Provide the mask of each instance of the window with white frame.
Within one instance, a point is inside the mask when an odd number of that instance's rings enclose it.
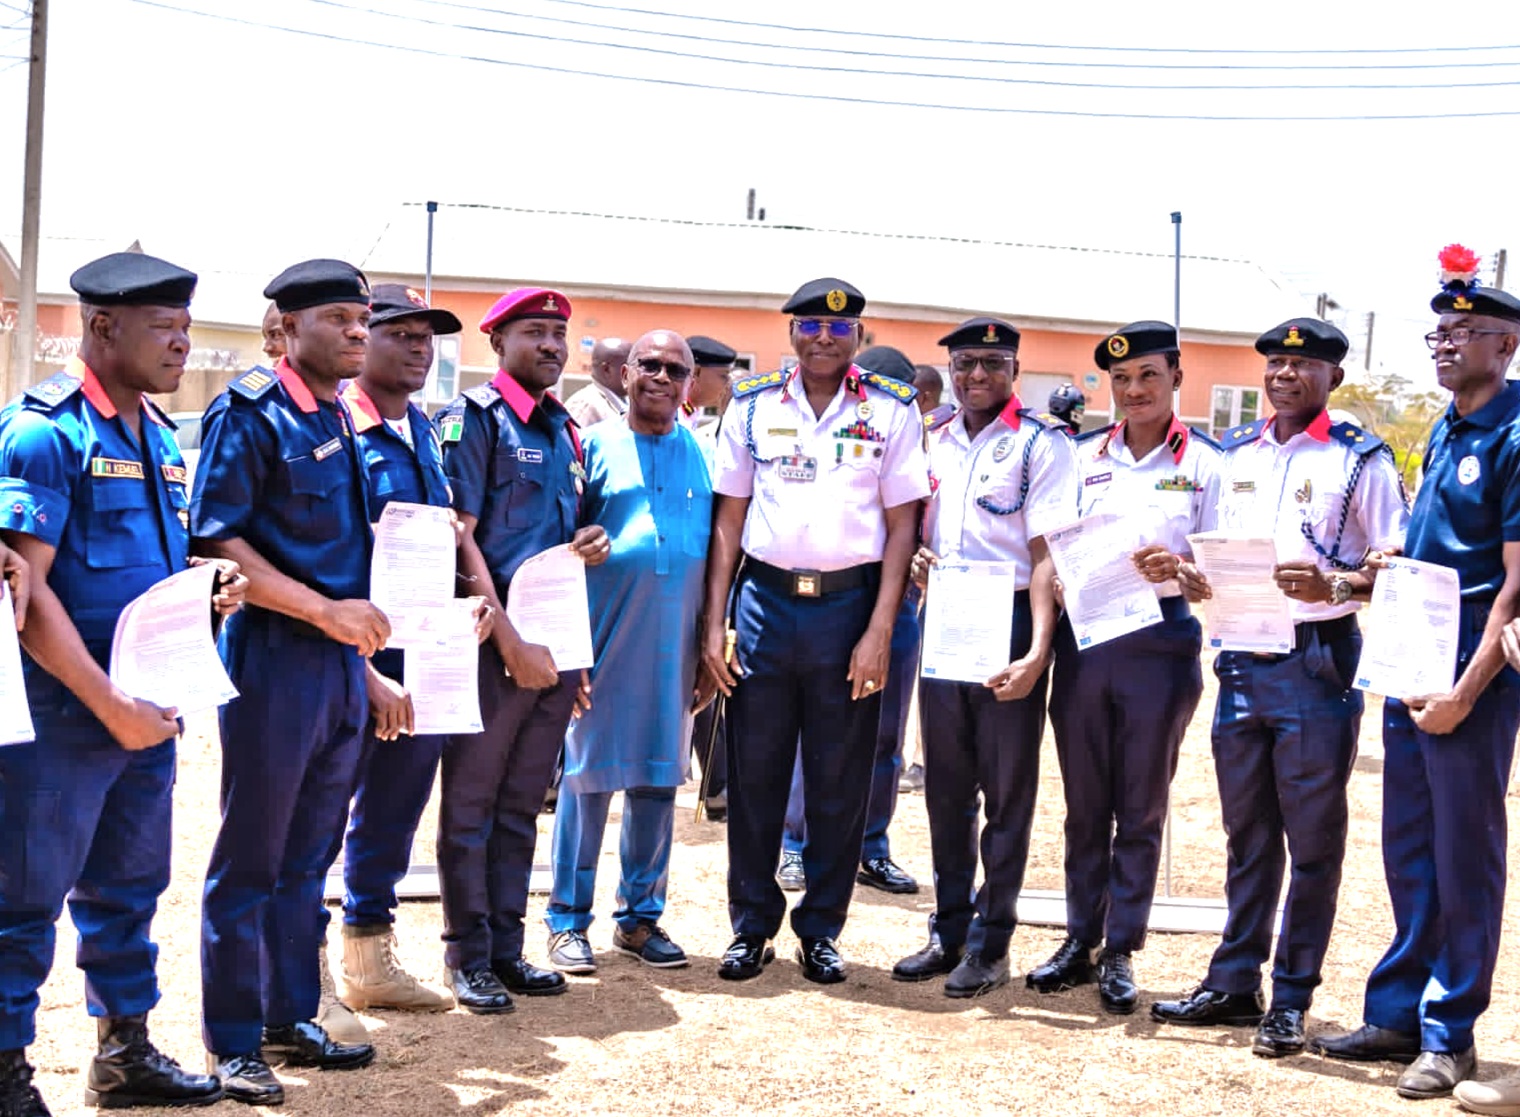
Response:
[[[1261,400],[1261,389],[1236,386],[1216,386],[1212,390],[1211,434],[1216,438],[1232,427],[1254,421],[1260,416]]]

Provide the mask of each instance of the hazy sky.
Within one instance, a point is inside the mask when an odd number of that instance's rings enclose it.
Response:
[[[1520,257],[1516,143],[1520,133],[1520,3],[1451,9],[1405,2],[1139,3],[943,3],[641,0],[654,15],[585,0],[259,0],[71,0],[51,6],[43,234],[132,240],[194,268],[269,272],[304,256],[362,253],[397,202],[429,199],[727,220],[742,218],[746,189],[755,186],[772,222],[1170,252],[1172,210],[1182,210],[1185,252],[1251,258],[1380,321],[1374,354],[1409,374],[1429,376],[1423,345],[1438,248],[1457,240],[1488,256],[1503,245]],[[0,230],[19,230],[27,67],[0,61]],[[23,53],[21,0],[0,0],[0,56]],[[908,107],[772,96],[762,90],[943,106]],[[1446,119],[1348,119],[1429,113],[1509,113]],[[1136,117],[1338,117],[1328,120],[1124,119]]]

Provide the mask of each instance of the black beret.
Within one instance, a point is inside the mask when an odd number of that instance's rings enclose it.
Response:
[[[1132,359],[1160,352],[1179,352],[1178,334],[1174,326],[1168,323],[1152,320],[1142,320],[1124,326],[1102,339],[1095,348],[1094,359],[1100,369],[1108,370],[1114,361]]]
[[[736,351],[719,341],[702,335],[695,335],[686,339],[693,356],[695,366],[725,366],[733,364],[738,355]]]
[[[189,306],[198,278],[196,274],[161,259],[139,252],[119,252],[102,257],[80,267],[70,277],[70,285],[84,303],[97,306],[156,306],[180,308]]]
[[[272,299],[283,314],[316,306],[338,303],[370,304],[370,290],[366,278],[359,269],[346,262],[332,259],[315,259],[292,265],[272,280],[263,291],[264,297]]]
[[[847,282],[834,278],[822,278],[803,284],[782,308],[782,312],[787,314],[851,317],[860,317],[866,302],[864,295],[856,288]]]
[[[1465,285],[1454,283],[1448,285],[1431,300],[1431,309],[1438,313],[1469,313],[1511,321],[1520,322],[1520,300],[1508,292],[1475,284]]]
[[[953,350],[960,348],[986,348],[1003,349],[1017,352],[1021,335],[1017,328],[1003,321],[989,317],[974,317],[963,322],[954,330],[940,339],[938,344]]]
[[[379,284],[372,289],[370,303],[372,311],[369,325],[374,326],[390,321],[406,318],[419,318],[429,323],[437,335],[446,335],[461,332],[463,323],[448,310],[430,308],[420,292],[401,284]]]
[[[889,346],[875,346],[862,351],[853,362],[859,367],[907,384],[914,384],[917,369],[900,350]]]
[[[1338,365],[1349,350],[1349,342],[1346,336],[1332,324],[1313,318],[1296,318],[1285,322],[1262,334],[1255,343],[1256,350],[1263,355],[1283,354],[1304,356]]]

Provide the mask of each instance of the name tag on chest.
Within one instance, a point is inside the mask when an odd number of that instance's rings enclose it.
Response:
[[[316,448],[313,452],[313,459],[319,462],[324,460],[342,449],[342,443],[340,439],[336,437]]]
[[[544,455],[542,450],[531,448],[518,448],[515,455],[518,462],[532,464],[541,463],[544,459]]]
[[[818,470],[818,458],[800,455],[778,458],[777,471],[779,478],[788,481],[811,482],[816,479]]]
[[[145,473],[141,463],[129,460],[96,457],[91,460],[90,467],[91,475],[95,477],[121,477],[139,479],[145,479]]]

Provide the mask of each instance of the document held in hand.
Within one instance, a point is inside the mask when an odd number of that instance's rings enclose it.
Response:
[[[1354,688],[1399,699],[1446,693],[1454,687],[1461,611],[1460,580],[1456,570],[1436,564],[1401,557],[1386,559],[1386,567],[1377,572],[1371,604],[1371,619],[1355,675]]]
[[[218,568],[210,563],[187,568],[155,584],[125,607],[114,630],[109,677],[126,694],[184,714],[215,707],[239,696],[217,653],[211,626],[211,600]]]
[[[930,567],[924,619],[921,674],[924,678],[983,684],[1010,664],[1016,582],[1013,564],[1002,562],[941,560]]]
[[[1136,567],[1131,556],[1140,544],[1132,523],[1128,525],[1120,516],[1104,513],[1089,516],[1071,525],[1048,533],[1045,538],[1063,588],[1064,605],[1079,649],[1092,647],[1160,622],[1162,617],[1158,596]]]
[[[522,563],[512,577],[505,607],[509,621],[525,642],[547,646],[559,671],[590,668],[594,662],[584,561],[566,544],[547,549]]]
[[[15,625],[14,603],[9,586],[0,579],[0,746],[27,743],[35,741],[35,730],[30,713],[24,681],[20,647]]]
[[[438,616],[455,598],[455,577],[457,540],[451,512],[446,508],[394,501],[384,508],[375,532],[371,569],[371,602],[386,615],[392,628],[387,647],[407,647],[418,641],[431,639],[433,626],[445,624]]]
[[[1224,651],[1284,654],[1294,651],[1294,629],[1288,601],[1272,578],[1277,561],[1275,543],[1270,537],[1250,537],[1221,531],[1188,535],[1196,564],[1208,580],[1213,595],[1204,601],[1207,646]]]

